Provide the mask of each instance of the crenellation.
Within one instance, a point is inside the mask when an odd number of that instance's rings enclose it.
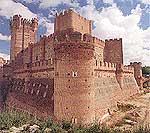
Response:
[[[70,10],[64,12],[64,15],[62,12],[58,15],[56,16],[55,21],[54,32],[57,33],[64,31],[68,29],[72,29],[74,31],[78,31],[82,33],[83,34],[87,33],[90,34],[91,34],[91,21],[86,19],[85,19],[72,10],[68,9]],[[69,17],[70,19],[70,20],[68,19]],[[79,24],[80,22],[80,26]]]
[[[134,76],[136,80],[138,85],[140,88],[141,90],[143,88],[143,84],[142,71],[142,63],[140,62],[134,62],[132,63],[131,61],[130,66],[132,66],[134,69]]]
[[[83,41],[93,43],[93,39],[92,35],[88,34],[84,34],[83,37]]]
[[[123,64],[123,52],[122,48],[123,50],[122,45],[122,40],[121,38],[119,39],[113,39],[105,40],[104,55],[104,60],[107,62],[111,62],[119,64]]]
[[[36,34],[38,26],[38,24],[37,19],[31,19],[34,21],[31,21],[25,18],[21,18],[23,17],[20,15],[15,15],[10,22],[11,36],[11,48],[10,53],[11,51],[10,57],[10,59],[12,63],[14,59],[15,61],[15,58],[19,52],[24,51],[29,45],[29,43],[35,43],[36,41]]]
[[[93,43],[99,44],[103,46],[104,47],[105,46],[105,42],[102,40],[96,37],[93,37]]]
[[[134,68],[131,66],[123,66],[123,72],[134,73]]]
[[[49,36],[48,34],[48,40],[50,41],[54,41],[54,34],[50,34]]]
[[[105,42],[113,41],[111,42],[118,41],[122,41],[122,38],[115,38],[113,39],[105,39]]]
[[[58,35],[56,35],[54,34],[50,35],[50,37],[56,41],[57,43],[57,41],[60,42],[73,41],[77,42],[76,41],[82,42],[89,43],[96,45],[94,44],[98,45],[97,44],[103,47],[104,49],[105,45],[105,42],[102,40],[92,36],[93,35],[87,34],[82,35],[80,32],[72,32],[66,33],[68,32],[63,32]],[[49,36],[48,37],[49,39]]]
[[[115,71],[116,69],[116,65],[114,63],[108,62],[104,62],[100,61],[99,63],[97,62],[98,65],[97,65],[95,69],[98,69],[104,71],[104,70],[109,71]]]

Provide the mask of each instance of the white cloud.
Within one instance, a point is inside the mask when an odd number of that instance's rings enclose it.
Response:
[[[126,16],[124,16],[122,12],[116,5],[117,4],[112,4],[112,6],[111,7],[103,8],[101,12],[97,11],[94,5],[87,5],[81,8],[80,8],[79,12],[84,16],[89,19],[93,20],[93,22],[95,29],[93,29],[93,34],[98,37],[102,39],[119,38],[123,38],[123,42],[124,60],[125,64],[127,64],[131,61],[140,61],[145,65],[150,65],[150,33],[150,28],[146,30],[141,29],[139,26],[142,10],[139,5],[134,9],[132,10],[130,15]]]
[[[54,31],[54,23],[53,23],[45,17],[41,16],[39,16],[39,25],[43,26],[41,27],[46,27],[46,35],[52,34]]]
[[[113,0],[103,0],[103,3],[112,4],[113,4]]]
[[[93,5],[94,4],[93,0],[87,0],[87,4]]]
[[[35,17],[37,16],[33,13],[26,7],[20,3],[15,2],[12,0],[0,0],[0,16],[6,16],[4,17],[9,18],[14,15],[19,14],[26,18],[30,19],[34,17]]]
[[[53,32],[54,26],[53,26],[54,24],[52,23],[46,18],[38,14],[39,15],[37,15],[31,12],[27,7],[20,3],[15,2],[12,0],[0,0],[0,16],[4,16],[9,19],[11,17],[14,15],[18,14],[22,15],[23,18],[32,19],[30,18],[36,17],[38,16],[39,18],[39,25],[41,25],[45,27],[46,27],[47,31],[46,30],[46,34],[51,34]],[[2,35],[1,33],[0,35],[0,40],[10,40],[10,37]],[[25,1],[30,3],[33,2],[40,2],[37,0],[38,1],[32,0],[29,0]],[[52,4],[56,2],[53,1],[49,2],[48,0],[47,2],[48,2]],[[44,1],[45,2],[47,1],[42,0],[40,0],[42,2],[40,3],[41,5],[43,1],[43,3],[44,5]],[[58,4],[58,1],[57,2]]]
[[[4,58],[6,60],[10,60],[10,55],[2,53],[0,53],[0,57]]]
[[[66,4],[73,7],[77,7],[78,5],[78,3],[71,0],[40,0],[40,7],[42,8],[55,7],[59,5],[60,4]]]
[[[9,36],[7,36],[0,33],[0,40],[4,41],[8,41],[12,38]]]
[[[150,6],[150,0],[141,0],[141,2],[145,4],[149,4]]]
[[[17,0],[21,2],[21,1],[25,1],[26,3],[30,3],[37,2],[40,0]]]

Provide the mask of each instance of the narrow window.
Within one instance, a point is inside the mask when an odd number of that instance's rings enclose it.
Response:
[[[39,90],[37,90],[36,95],[40,94],[39,93]]]
[[[81,28],[83,31],[83,26]]]
[[[59,73],[57,72],[56,71],[55,76],[59,76]]]
[[[41,87],[41,84],[39,84],[39,87]]]
[[[77,77],[77,72],[72,72],[72,76],[75,77]]]
[[[31,91],[31,94],[33,94],[33,88]]]
[[[53,97],[52,95],[51,100],[54,100],[54,96]]]
[[[46,85],[46,88],[50,87],[48,86],[50,85]]]
[[[51,57],[51,64],[53,64],[53,59]]]
[[[68,76],[70,76],[70,73],[67,73]]]
[[[43,97],[45,98],[47,93],[48,92],[44,92]]]
[[[97,65],[97,59],[96,61],[96,67]]]
[[[35,83],[34,82],[33,87],[35,87]]]
[[[36,62],[38,60],[38,56],[36,56]]]

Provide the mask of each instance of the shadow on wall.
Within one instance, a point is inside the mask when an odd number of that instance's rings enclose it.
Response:
[[[5,109],[5,104],[9,90],[9,89],[11,85],[11,81],[0,81],[0,111],[3,111],[4,107]]]

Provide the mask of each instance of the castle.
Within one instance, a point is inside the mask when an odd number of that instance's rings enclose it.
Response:
[[[92,21],[84,18],[77,13],[70,9],[55,15],[54,33],[48,36],[41,36],[39,42],[36,42],[36,35],[38,27],[38,23],[37,19],[27,20],[18,15],[13,16],[10,23],[11,37],[10,64],[3,67],[7,70],[7,77],[10,73],[11,80],[12,82],[6,104],[7,108],[11,110],[17,110],[41,117],[51,117],[59,121],[64,120],[68,120],[74,123],[81,123],[86,124],[91,123],[96,120],[100,121],[103,116],[119,101],[125,100],[138,93],[141,86],[141,80],[142,74],[141,67],[141,63],[132,63],[128,66],[123,66],[123,58],[122,39],[112,39],[104,41],[92,36]]]

